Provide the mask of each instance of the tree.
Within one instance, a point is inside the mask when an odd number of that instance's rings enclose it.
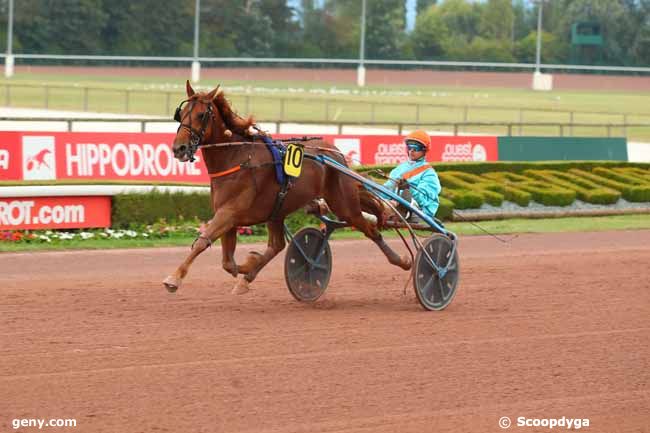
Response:
[[[442,18],[438,6],[431,7],[421,14],[417,15],[415,26],[411,36],[411,40],[414,53],[417,59],[422,60],[435,60],[443,58],[446,46],[450,37],[450,32]]]
[[[512,40],[512,30],[514,15],[511,0],[489,0],[482,8],[479,25],[479,31],[482,37],[486,39],[507,40]]]
[[[288,57],[292,55],[298,48],[301,41],[295,37],[299,31],[299,23],[294,19],[295,13],[292,7],[289,7],[286,0],[265,0],[259,2],[259,8],[261,15],[269,18],[271,26],[271,41],[272,51],[269,55]]]
[[[361,0],[325,0],[324,9],[327,15],[327,24],[335,39],[334,52],[328,55],[335,57],[354,58],[358,57],[360,33]],[[366,40],[366,46],[368,46],[368,40]],[[365,29],[368,30],[368,24]]]
[[[624,0],[570,0],[559,23],[559,29],[554,33],[569,35],[571,26],[576,22],[593,21],[600,23],[605,42],[604,53],[604,60],[611,64],[624,64],[627,56],[628,48],[634,39],[634,29],[630,28],[634,24],[628,11]]]
[[[142,0],[135,2],[124,0],[112,0],[106,4],[109,17],[103,31],[103,37],[106,44],[106,50],[111,54],[123,54],[153,56],[188,56],[192,55],[194,24],[194,4],[187,2],[171,9],[167,3],[154,0]],[[201,36],[209,31],[201,29]]]
[[[416,0],[416,12],[417,16],[429,9],[432,5],[436,5],[437,4],[437,0]]]
[[[474,38],[469,44],[451,44],[447,46],[447,51],[448,55],[455,60],[468,61],[503,62],[513,62],[514,58],[510,41],[502,41],[494,39],[485,39],[479,36]]]
[[[541,39],[542,46],[541,55],[541,60],[543,63],[556,64],[567,63],[568,44],[564,41],[553,34],[546,32],[542,32]],[[527,63],[535,63],[536,59],[536,51],[537,31],[532,31],[524,38],[518,41],[515,46],[515,55],[517,61]]]
[[[377,59],[396,59],[403,58],[403,47],[406,39],[405,34],[406,13],[404,0],[384,0],[379,2],[370,1],[367,5],[366,37],[367,57]]]
[[[204,0],[206,10],[202,14],[202,46],[207,51],[203,55],[245,57],[273,57],[273,30],[271,18],[263,14],[261,7],[261,0]]]
[[[475,37],[479,35],[478,31],[481,13],[481,4],[470,3],[466,0],[447,0],[438,6],[442,20],[451,33],[460,39],[469,42]]]
[[[33,53],[64,54],[94,54],[103,50],[102,29],[106,25],[108,14],[104,11],[102,0],[24,0],[16,2],[14,10],[14,27],[15,37],[24,48],[25,52]]]
[[[6,52],[7,30],[8,25],[7,21],[8,17],[8,0],[0,0],[0,51]]]
[[[518,40],[526,36],[533,28],[528,27],[526,20],[527,11],[526,6],[523,0],[513,0],[513,40]]]
[[[307,57],[327,57],[342,56],[338,50],[340,41],[337,41],[334,26],[334,18],[331,13],[322,8],[315,7],[314,0],[302,0],[300,21],[302,25],[299,35],[296,39],[300,41],[300,55]]]

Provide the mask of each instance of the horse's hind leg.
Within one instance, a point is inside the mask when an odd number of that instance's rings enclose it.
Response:
[[[172,293],[177,291],[188,271],[190,266],[196,257],[206,249],[217,239],[233,228],[234,223],[230,215],[223,212],[218,212],[207,225],[202,236],[196,239],[188,256],[172,275],[168,276],[163,282],[168,291]]]
[[[239,267],[238,272],[245,275],[239,278],[235,287],[232,293],[239,294],[246,293],[249,289],[249,283],[253,281],[262,268],[274,258],[279,252],[283,250],[285,246],[284,231],[284,226],[283,221],[269,221],[267,224],[269,235],[267,250],[262,254],[255,252],[249,253],[246,262]]]
[[[235,260],[234,253],[236,248],[237,238],[237,229],[238,228],[234,227],[228,231],[221,237],[222,253],[222,263],[223,269],[230,273],[234,277],[236,277],[238,273],[238,267]]]
[[[412,264],[410,258],[407,256],[399,256],[396,252],[392,250],[384,240],[383,237],[375,225],[366,220],[361,214],[357,215],[351,215],[346,221],[348,222],[361,231],[377,245],[385,255],[390,263],[399,267],[405,270],[409,270]]]
[[[342,191],[335,191],[327,195],[326,199],[332,211],[341,219],[354,226],[377,245],[387,258],[390,263],[399,267],[405,270],[409,270],[412,264],[409,256],[400,256],[388,246],[380,232],[375,225],[366,220],[361,213],[361,208],[356,185],[352,183],[345,183]]]

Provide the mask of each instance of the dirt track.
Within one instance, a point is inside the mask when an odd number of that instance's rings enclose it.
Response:
[[[217,264],[221,253],[213,250],[200,257],[177,295],[169,295],[159,281],[177,265],[188,249],[133,250],[23,254],[0,254],[0,431],[10,431],[13,418],[76,418],[77,429],[49,428],[42,431],[109,432],[498,432],[500,416],[538,418],[590,418],[589,432],[650,432],[650,231],[605,233],[522,235],[507,247],[486,236],[461,239],[461,284],[457,297],[444,313],[422,312],[411,291],[402,294],[405,273],[389,266],[370,242],[345,240],[333,244],[334,272],[326,297],[313,306],[295,303],[284,286],[281,256],[260,275],[252,292],[238,297],[230,294],[231,280]],[[511,431],[550,431],[512,426]],[[243,246],[237,257],[252,247]]]

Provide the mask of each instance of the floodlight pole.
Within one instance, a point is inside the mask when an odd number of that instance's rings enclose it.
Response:
[[[191,66],[191,78],[194,83],[200,82],[200,64],[198,60],[199,52],[199,35],[200,13],[200,0],[195,0],[195,9],[194,32],[194,51],[193,55],[194,59]]]
[[[12,77],[14,74],[14,57],[12,53],[13,37],[13,0],[9,0],[8,5],[8,16],[7,39],[7,50],[5,60],[5,77],[8,78]]]
[[[553,87],[553,78],[551,74],[543,74],[541,71],[541,54],[542,32],[542,27],[543,5],[547,0],[536,0],[538,7],[538,11],[536,47],[536,53],[535,70],[533,76],[533,90],[551,91]]]
[[[536,67],[535,72],[538,73],[540,72],[541,54],[541,42],[542,20],[543,0],[538,1],[538,10],[537,35],[536,46]]]
[[[364,64],[365,56],[365,36],[366,14],[366,0],[362,0],[361,25],[360,45],[359,62],[359,66],[357,72],[357,83],[359,87],[365,87],[365,68]]]

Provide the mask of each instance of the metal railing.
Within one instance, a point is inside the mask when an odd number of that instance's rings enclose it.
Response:
[[[588,129],[600,136],[612,137],[614,131],[620,132],[619,136],[627,136],[627,130],[631,128],[642,128],[647,131],[650,137],[650,123],[609,123],[605,124],[558,122],[425,122],[421,123],[413,122],[336,122],[319,120],[289,121],[274,119],[259,119],[258,124],[273,124],[276,131],[282,132],[282,125],[293,124],[335,127],[337,134],[344,134],[344,127],[364,127],[394,131],[399,135],[403,135],[404,131],[416,128],[422,128],[432,131],[443,131],[454,135],[473,134],[482,131],[490,134],[511,136],[531,135],[523,133],[527,130],[534,129],[535,133],[561,136],[573,136],[576,129]],[[74,131],[75,124],[92,123],[138,123],[140,132],[147,132],[147,124],[176,123],[168,119],[136,118],[120,118],[26,117],[2,116],[0,121],[23,122],[47,122],[66,123],[68,132]]]
[[[553,119],[554,122],[585,123],[584,118],[597,118],[599,122],[628,124],[630,118],[650,121],[650,113],[570,110],[566,109],[521,107],[513,106],[404,103],[392,101],[361,101],[353,99],[297,96],[287,97],[230,93],[228,96],[241,113],[286,121],[290,120],[303,122],[316,121],[336,122],[342,114],[355,121],[370,122],[405,122],[413,120],[417,124],[425,124],[433,119],[455,123],[477,122],[482,118],[488,117],[497,121],[513,123],[526,123],[531,119],[557,116],[563,119]],[[185,96],[184,89],[170,90],[74,86],[39,85],[4,82],[0,84],[0,105],[33,108],[113,112],[127,114],[133,112],[164,116],[171,116],[175,107]],[[306,114],[311,117],[302,119]]]
[[[66,96],[78,97],[78,105],[71,107],[67,104],[66,109],[72,109],[86,112],[90,110],[91,92],[105,96],[109,93],[112,101],[121,100],[117,105],[113,104],[111,108],[119,108],[124,113],[128,114],[131,110],[132,102],[132,96],[136,94],[151,95],[162,95],[165,99],[163,110],[158,112],[159,115],[168,115],[173,111],[173,106],[183,94],[181,90],[175,91],[167,91],[144,89],[122,89],[86,86],[76,86],[38,85],[15,83],[1,83],[0,88],[0,100],[6,107],[21,107],[51,109],[61,109],[64,105],[60,103],[52,103],[52,93],[58,91],[65,92]],[[11,89],[27,89],[24,93],[32,97],[31,103],[27,106],[21,103],[15,104],[15,92]],[[25,98],[24,94],[21,99]]]
[[[275,64],[308,65],[336,64],[343,65],[357,65],[361,61],[357,58],[350,59],[338,58],[284,58],[274,57],[270,58],[258,57],[192,57],[146,56],[121,56],[42,54],[31,54],[13,53],[12,56],[17,60],[37,61],[42,60],[54,60],[70,62],[81,61],[102,64],[117,62],[121,63],[140,62],[144,64],[149,63],[166,63],[174,65],[188,65],[195,61],[204,64],[222,65],[227,64]],[[520,70],[536,70],[539,66],[534,63],[479,62],[461,61],[409,60],[394,60],[364,59],[363,63],[367,65],[444,68],[455,68],[489,70],[495,69]],[[650,67],[608,66],[601,65],[549,64],[541,63],[539,68],[546,71],[600,71],[605,72],[650,74]],[[5,58],[7,53],[0,53],[0,58]]]

